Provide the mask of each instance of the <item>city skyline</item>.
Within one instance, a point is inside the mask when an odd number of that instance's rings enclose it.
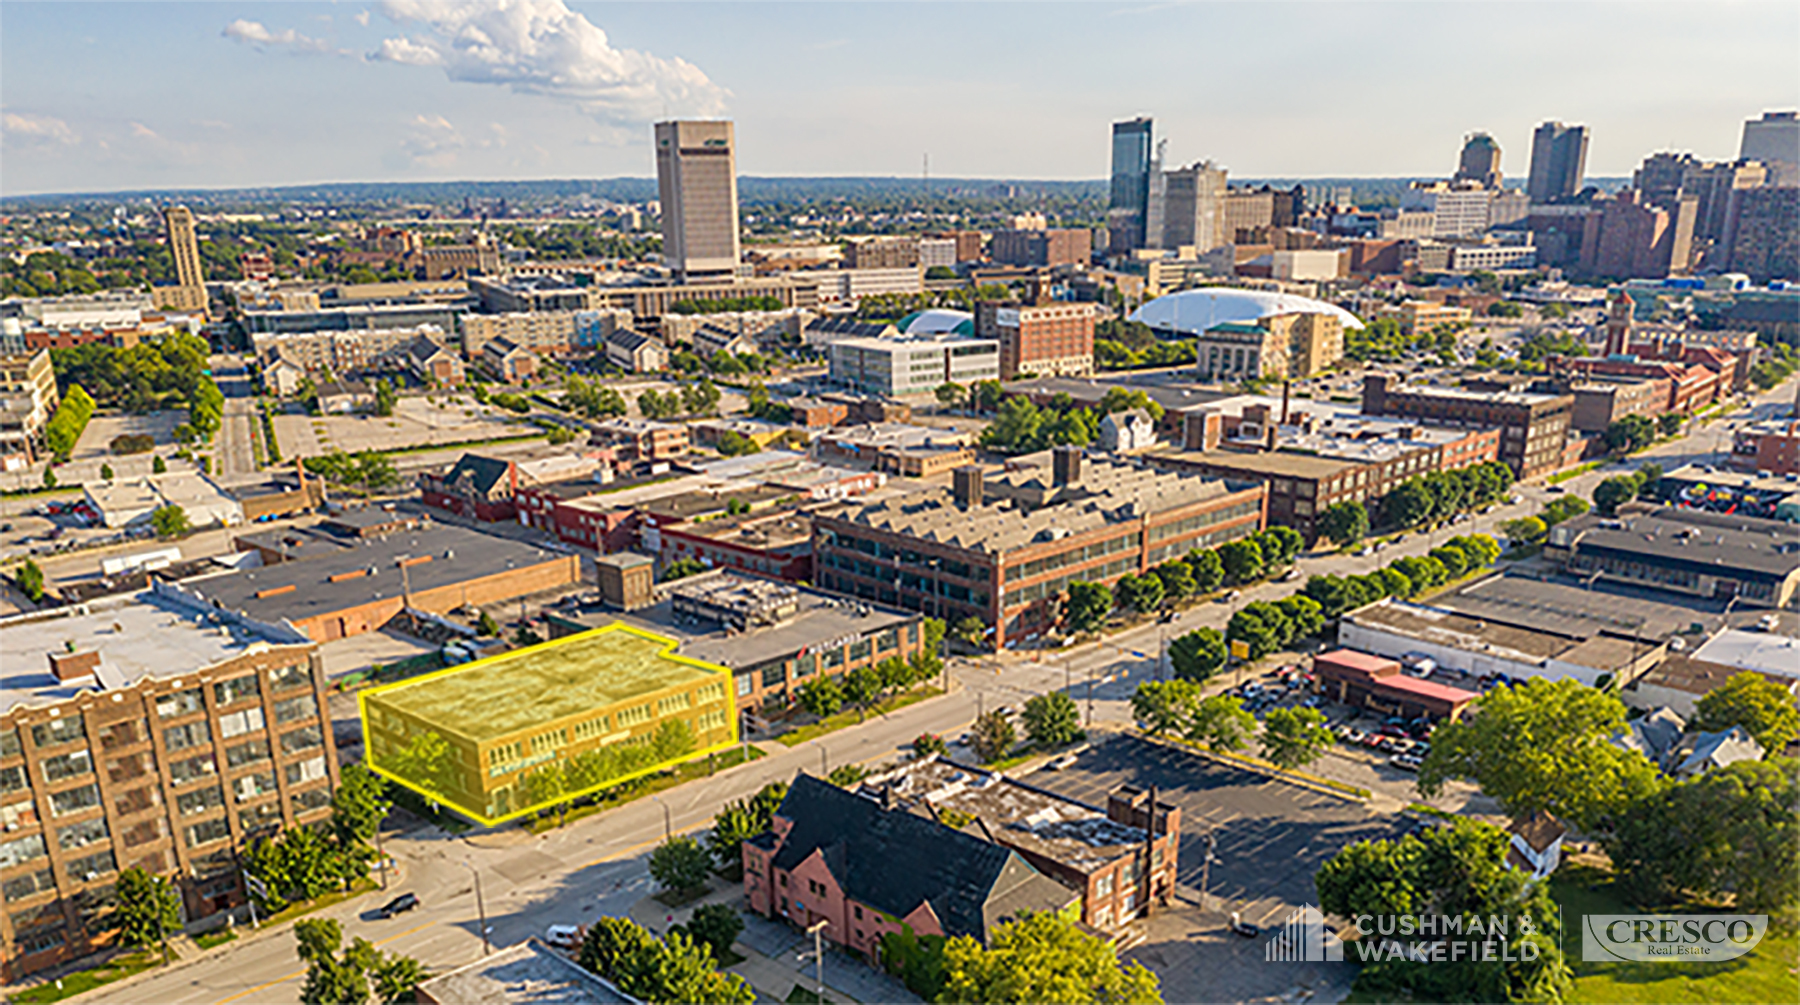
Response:
[[[1053,7],[1058,17],[1020,17],[1016,5],[957,7],[954,32],[902,5],[694,7],[565,4],[558,0],[453,8],[393,0],[364,7],[316,4],[7,5],[0,42],[0,195],[171,187],[226,187],[357,181],[653,176],[650,123],[669,118],[731,118],[741,125],[739,170],[750,176],[918,176],[928,154],[933,177],[1104,180],[1110,122],[1152,115],[1174,165],[1212,158],[1238,177],[1414,177],[1452,174],[1463,136],[1485,130],[1501,145],[1504,176],[1524,182],[1533,130],[1546,119],[1585,124],[1592,134],[1588,175],[1622,177],[1655,150],[1691,151],[1705,160],[1734,158],[1744,120],[1800,104],[1792,73],[1800,10],[1763,4],[1640,8],[1628,19],[1604,5],[1559,8],[1556,32],[1499,7],[1335,6],[1308,9],[1214,5]],[[1385,45],[1408,52],[1406,72],[1354,70]],[[1132,66],[1133,75],[1066,74],[1048,68],[1097,59]],[[1196,65],[1184,38],[1242,37]],[[1349,73],[1358,82],[1353,112],[1323,101]],[[1457,80],[1455,88],[1420,88],[1432,78]]]

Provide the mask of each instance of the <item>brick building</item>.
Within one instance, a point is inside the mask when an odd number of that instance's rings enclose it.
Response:
[[[126,599],[0,620],[0,641],[10,668],[0,710],[0,871],[7,908],[0,918],[0,971],[8,983],[114,944],[117,872],[134,866],[175,881],[184,920],[194,921],[244,902],[237,850],[251,838],[326,820],[338,763],[316,647],[302,635],[157,592]]]
[[[1000,376],[1003,380],[1013,379],[1022,373],[1046,376],[1088,376],[1094,372],[1093,354],[1096,311],[1092,304],[1047,303],[1032,305],[983,301],[976,307],[976,332],[978,337],[999,342]]]
[[[1524,480],[1561,467],[1574,409],[1573,395],[1514,392],[1478,392],[1457,388],[1400,385],[1390,374],[1365,374],[1362,407],[1364,414],[1407,416],[1440,425],[1498,428],[1502,431],[1497,458],[1511,465],[1516,476]]]
[[[1582,432],[1601,433],[1612,423],[1631,415],[1643,415],[1652,419],[1666,410],[1670,400],[1672,382],[1668,376],[1644,377],[1613,377],[1596,375],[1567,383],[1566,389],[1574,397],[1573,428]]]
[[[1748,423],[1734,432],[1732,455],[1728,463],[1740,469],[1789,476],[1800,473],[1800,421],[1792,419]]]
[[[920,243],[918,238],[913,236],[887,236],[848,240],[844,246],[843,264],[845,268],[855,269],[878,268],[907,268],[920,266]]]
[[[1110,583],[1128,572],[1135,575],[1197,547],[1207,547],[1258,532],[1263,526],[1265,486],[1157,471],[1137,463],[1086,459],[1077,448],[1058,448],[1051,470],[1027,469],[986,477],[974,466],[956,469],[955,485],[814,516],[814,552],[817,580],[825,588],[931,614],[953,624],[971,616],[992,627],[994,647],[1056,628],[1061,598],[1072,581]]]
[[[989,256],[993,262],[1005,265],[1052,268],[1060,266],[1084,266],[1090,261],[1092,253],[1092,232],[1084,228],[1036,230],[1003,230],[994,232],[989,248]]]

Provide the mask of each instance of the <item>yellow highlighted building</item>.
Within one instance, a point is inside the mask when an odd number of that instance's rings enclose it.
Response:
[[[729,692],[730,670],[675,654],[676,641],[619,623],[359,693],[367,758],[376,772],[490,826],[737,743],[737,724]]]

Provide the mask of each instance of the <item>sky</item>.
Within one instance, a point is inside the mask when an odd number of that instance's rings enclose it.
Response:
[[[1673,3],[1002,3],[609,4],[540,0],[301,3],[36,3],[0,2],[0,195],[171,187],[226,187],[339,181],[650,177],[650,123],[666,117],[735,119],[740,174],[772,176],[919,176],[928,155],[933,178],[1098,179],[1107,175],[1109,122],[1149,114],[1173,164],[1212,158],[1238,177],[1448,176],[1465,133],[1484,129],[1500,142],[1509,178],[1527,173],[1531,129],[1547,118],[1590,125],[1589,175],[1626,176],[1647,153],[1673,148],[1711,159],[1735,158],[1744,119],[1800,106],[1800,3]]]

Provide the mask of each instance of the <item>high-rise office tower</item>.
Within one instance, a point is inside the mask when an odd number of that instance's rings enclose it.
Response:
[[[198,288],[204,286],[203,272],[199,255],[193,214],[184,206],[171,206],[163,211],[168,246],[172,257],[178,286]]]
[[[1200,254],[1234,241],[1236,235],[1225,233],[1225,202],[1227,187],[1227,171],[1209,160],[1164,174],[1164,219],[1160,246],[1168,250],[1191,244]]]
[[[1486,132],[1475,132],[1467,137],[1460,156],[1458,169],[1454,177],[1455,181],[1474,181],[1487,188],[1499,188],[1501,184],[1501,150],[1497,142]]]
[[[1760,120],[1745,121],[1740,150],[1740,160],[1758,160],[1770,165],[1769,184],[1781,187],[1800,186],[1800,113],[1793,111],[1765,112]]]
[[[1531,203],[1547,203],[1573,196],[1580,191],[1583,183],[1589,138],[1588,127],[1580,125],[1568,125],[1555,121],[1542,123],[1534,132],[1527,189]]]
[[[1110,194],[1108,214],[1109,248],[1123,254],[1146,246],[1147,216],[1152,166],[1152,118],[1140,117],[1130,121],[1113,123],[1112,131]]]
[[[725,121],[673,121],[657,123],[654,129],[665,260],[683,282],[730,282],[736,278],[740,251],[733,122]]]

